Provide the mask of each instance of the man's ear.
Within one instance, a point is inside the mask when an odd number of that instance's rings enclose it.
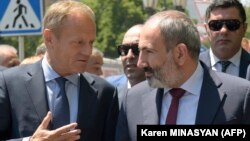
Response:
[[[174,59],[177,64],[181,66],[185,63],[186,60],[187,62],[188,51],[187,47],[184,43],[180,43],[179,45],[178,43],[174,49]]]
[[[44,29],[43,33],[44,41],[46,44],[47,45],[51,46],[53,40],[52,39],[52,31],[49,29]]]

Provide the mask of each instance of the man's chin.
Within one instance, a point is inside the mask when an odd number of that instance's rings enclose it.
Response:
[[[136,77],[136,73],[132,72],[127,72],[126,76],[128,77],[126,78],[132,78]]]
[[[146,77],[148,83],[150,87],[155,88],[163,88],[166,86],[164,85],[158,80],[152,77]]]

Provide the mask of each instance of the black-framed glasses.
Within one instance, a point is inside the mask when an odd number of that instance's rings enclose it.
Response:
[[[235,31],[240,28],[241,22],[239,20],[235,19],[231,19],[227,20],[212,20],[208,22],[209,29],[213,31],[217,31],[222,30],[220,29],[224,26],[222,25],[226,25],[226,28],[231,31]]]
[[[118,54],[121,56],[126,56],[128,54],[129,50],[130,49],[131,49],[134,55],[138,56],[140,51],[139,52],[138,43],[133,43],[135,44],[125,44],[119,45],[117,46]]]

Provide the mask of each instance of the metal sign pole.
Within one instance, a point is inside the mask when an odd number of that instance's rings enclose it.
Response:
[[[21,62],[24,58],[24,36],[18,36],[18,40],[19,52],[19,59]]]

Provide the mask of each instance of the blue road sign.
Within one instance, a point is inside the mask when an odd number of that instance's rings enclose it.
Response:
[[[0,0],[0,36],[10,36],[31,35],[36,35],[41,34],[42,30],[43,7],[42,3],[43,4],[42,0]]]

